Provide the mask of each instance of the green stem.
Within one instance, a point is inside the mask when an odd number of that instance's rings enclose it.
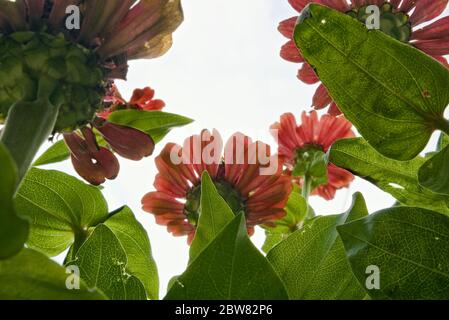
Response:
[[[7,121],[0,137],[0,142],[4,144],[9,151],[17,166],[18,172],[18,180],[16,190],[29,169],[36,154],[41,146],[46,140],[52,132],[58,115],[58,107],[55,107],[47,98],[41,98],[33,102],[17,102],[11,108],[8,114]]]
[[[41,145],[48,139],[54,128],[59,112],[60,103],[54,104],[50,101],[50,97],[58,85],[57,82],[44,76],[39,79],[39,83],[36,101],[18,101],[9,110],[6,123],[0,135],[0,143],[3,143],[9,151],[16,164],[18,172],[18,179],[15,190],[16,192],[30,167]]]
[[[307,212],[306,217],[309,219],[314,217],[313,211],[311,210],[309,210],[309,198],[312,191],[312,184],[313,180],[310,176],[306,174],[304,177],[304,181],[302,191],[302,195],[305,200],[306,200],[307,206]]]
[[[304,199],[308,202],[310,194],[312,190],[311,191],[312,185],[312,179],[307,175],[304,176],[304,181],[302,191],[302,195]]]
[[[436,125],[436,128],[443,132],[447,135],[449,136],[449,121],[443,118],[439,118]]]

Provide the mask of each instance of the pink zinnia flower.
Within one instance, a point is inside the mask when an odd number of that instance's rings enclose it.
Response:
[[[283,114],[279,122],[275,123],[271,127],[273,134],[279,145],[278,150],[280,156],[284,157],[284,162],[289,175],[297,163],[297,153],[306,150],[315,149],[320,151],[327,152],[334,142],[339,139],[354,137],[351,123],[341,116],[337,117],[326,114],[319,119],[315,110],[309,114],[304,112],[301,117],[302,123],[298,125],[294,115],[290,113]],[[333,199],[337,190],[348,186],[354,180],[354,176],[349,172],[330,163],[328,166],[328,182],[324,185],[316,186],[312,193],[320,196],[327,200]],[[292,179],[302,185],[302,179],[298,177],[292,177]]]
[[[448,67],[447,59],[443,56],[449,54],[449,17],[444,17],[422,28],[422,24],[440,16],[447,6],[449,0],[331,0],[287,0],[299,14],[310,3],[319,3],[355,17],[369,5],[378,5],[381,9],[381,30],[400,41],[407,43],[426,53]],[[293,38],[293,32],[298,16],[280,22],[279,31],[290,40],[281,48],[281,57],[288,61],[302,64],[297,77],[306,84],[314,84],[320,82],[312,67],[306,62],[296,47]],[[330,106],[328,110],[330,114],[337,115],[341,113],[337,105],[333,102],[324,85],[320,84],[313,98],[313,107],[318,110]],[[382,18],[391,23],[382,24]],[[392,19],[395,26],[392,28]]]
[[[200,213],[201,177],[203,172],[207,171],[216,185],[218,191],[236,214],[243,212],[246,217],[248,232],[251,236],[254,231],[254,226],[269,223],[282,218],[285,214],[284,208],[292,188],[290,178],[281,174],[282,164],[275,173],[268,175],[262,175],[260,170],[263,166],[256,156],[259,150],[265,150],[269,160],[278,160],[278,155],[270,156],[269,147],[261,142],[252,142],[250,138],[239,133],[234,134],[224,147],[224,156],[222,156],[223,142],[218,132],[211,133],[205,129],[201,134],[186,139],[183,147],[171,143],[167,145],[155,160],[159,172],[154,182],[155,192],[150,192],[142,198],[143,209],[155,215],[157,223],[168,227],[168,231],[177,236],[188,235],[188,243],[192,243]],[[170,158],[173,150],[185,160],[179,164],[174,164]],[[209,150],[213,147],[214,152],[205,159],[204,150]],[[198,157],[194,155],[204,155]]]

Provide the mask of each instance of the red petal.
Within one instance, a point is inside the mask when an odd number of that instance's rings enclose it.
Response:
[[[284,45],[282,46],[280,55],[283,59],[291,62],[298,63],[304,62],[304,58],[301,55],[299,50],[296,46],[294,42],[291,40]]]
[[[153,153],[155,145],[150,136],[136,129],[117,125],[106,122],[106,123],[100,126],[96,126],[96,128],[102,135],[114,151],[123,157],[131,160],[138,161],[145,157],[149,156]]]
[[[417,25],[421,23],[429,21],[439,16],[445,9],[448,3],[448,0],[421,0],[416,2],[416,6],[414,11],[410,18],[412,25]]]
[[[312,67],[307,63],[304,63],[301,69],[299,70],[298,75],[298,79],[307,84],[314,84],[320,81]]]
[[[287,38],[292,40],[295,27],[298,18],[299,17],[295,16],[281,22],[280,23],[278,27],[279,32]]]
[[[147,212],[152,213],[156,215],[174,212],[178,213],[182,213],[184,209],[184,205],[178,201],[173,197],[162,192],[151,192],[146,194],[142,199],[143,210]]]
[[[323,109],[324,108],[329,105],[332,101],[332,99],[329,95],[327,90],[323,84],[321,84],[316,91],[314,96],[313,99],[313,105],[312,107],[317,110]]]
[[[312,0],[288,0],[288,1],[293,8],[300,13]]]
[[[448,54],[449,54],[449,37],[443,39],[425,40],[421,40],[413,43],[414,46],[419,49],[432,56],[442,56]]]
[[[412,35],[412,39],[425,40],[437,39],[446,37],[449,33],[449,17],[445,17],[427,26],[418,30],[414,31]]]

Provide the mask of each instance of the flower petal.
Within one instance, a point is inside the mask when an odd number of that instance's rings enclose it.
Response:
[[[283,59],[290,62],[296,63],[300,63],[304,62],[304,58],[301,55],[299,50],[296,46],[295,43],[291,40],[281,47],[281,51],[280,54]]]
[[[413,13],[410,18],[413,26],[417,25],[421,23],[429,21],[437,17],[444,11],[448,4],[448,0],[421,0],[416,2],[415,9]]]
[[[114,151],[124,158],[136,161],[138,161],[145,157],[149,156],[153,153],[155,145],[151,137],[144,133],[136,129],[105,122],[104,124],[95,126]]]

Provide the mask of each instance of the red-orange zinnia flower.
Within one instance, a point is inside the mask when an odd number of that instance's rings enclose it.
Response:
[[[112,85],[111,88],[105,97],[104,101],[106,105],[105,109],[97,114],[100,117],[107,120],[110,114],[115,111],[119,110],[130,109],[134,109],[148,111],[157,111],[162,110],[165,106],[165,101],[158,99],[154,99],[155,92],[152,88],[148,87],[141,89],[135,89],[131,98],[128,102],[123,98],[115,85]]]
[[[327,152],[334,142],[339,139],[354,137],[351,123],[341,116],[337,117],[326,114],[319,119],[315,110],[309,114],[303,111],[302,118],[302,123],[298,125],[294,115],[290,113],[283,114],[279,122],[275,123],[271,127],[272,132],[279,145],[278,149],[279,155],[283,157],[288,171],[292,171],[297,161],[296,157],[297,153],[308,148],[315,148],[324,152]],[[328,183],[315,188],[312,194],[318,195],[328,200],[333,199],[337,190],[348,186],[354,180],[354,176],[349,172],[330,163],[328,166]],[[293,177],[294,181],[299,179]]]
[[[284,208],[287,202],[292,186],[290,178],[281,174],[282,165],[278,166],[271,174],[264,175],[261,169],[265,167],[258,157],[259,152],[263,149],[270,165],[278,159],[278,155],[270,156],[269,147],[261,142],[252,142],[250,138],[239,133],[234,134],[225,145],[222,157],[223,142],[218,132],[214,130],[212,134],[205,129],[201,134],[193,136],[185,140],[183,147],[171,143],[167,145],[155,160],[159,172],[155,179],[154,186],[157,191],[148,193],[142,200],[144,210],[155,215],[158,224],[167,226],[169,232],[176,236],[188,235],[188,243],[192,243],[200,213],[201,175],[205,170],[209,173],[218,191],[236,214],[243,212],[246,217],[248,232],[251,236],[254,231],[254,226],[271,222],[282,218],[285,214]],[[185,161],[175,164],[172,160],[173,153]]]
[[[360,10],[364,10],[369,5],[376,5],[381,7],[381,22],[380,29],[384,32],[400,41],[410,44],[433,57],[445,65],[449,66],[444,55],[449,54],[449,17],[444,17],[430,24],[423,27],[424,23],[440,16],[448,5],[448,0],[347,0],[287,0],[299,14],[309,3],[319,3],[356,17]],[[298,74],[298,79],[307,84],[314,84],[320,82],[312,67],[306,62],[296,47],[293,38],[293,32],[298,16],[280,22],[279,31],[290,40],[281,48],[281,57],[288,61],[301,64]],[[341,113],[336,104],[332,100],[323,84],[320,84],[313,98],[313,107],[318,110],[330,106],[328,110],[330,114],[337,115]]]

